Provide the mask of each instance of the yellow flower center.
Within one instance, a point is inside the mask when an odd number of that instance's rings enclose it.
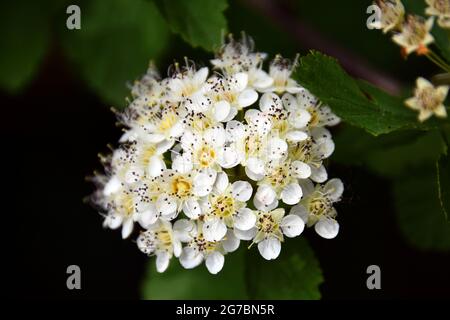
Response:
[[[207,168],[211,166],[214,162],[216,158],[216,154],[215,150],[208,146],[204,146],[198,150],[198,161],[199,165],[203,168]]]
[[[191,194],[192,186],[191,181],[186,178],[182,176],[177,176],[172,179],[171,187],[171,191],[172,193],[173,194],[180,198],[185,198],[190,196]]]
[[[424,88],[418,93],[418,97],[424,109],[427,110],[433,111],[435,109],[442,103],[442,99],[437,95],[436,94],[434,88],[428,87],[430,88]]]
[[[178,119],[175,113],[171,112],[169,112],[164,115],[159,123],[158,129],[160,133],[161,132],[164,133],[168,131],[174,126]]]

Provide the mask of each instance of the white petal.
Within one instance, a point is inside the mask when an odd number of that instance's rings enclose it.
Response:
[[[207,221],[203,224],[203,233],[205,240],[210,241],[219,241],[225,236],[227,232],[227,228],[224,222],[220,219],[216,218],[212,218],[211,220]]]
[[[298,129],[303,128],[308,124],[311,119],[311,115],[307,110],[303,109],[300,109],[292,113],[291,117],[289,118],[290,122],[294,127]]]
[[[263,204],[268,205],[272,203],[276,198],[276,193],[271,186],[265,184],[260,186],[259,186],[255,195],[255,199],[262,203]]]
[[[110,196],[110,195],[115,193],[120,190],[121,186],[121,182],[117,176],[115,175],[113,175],[105,185],[103,191],[103,195],[106,196]]]
[[[246,241],[250,240],[254,238],[257,232],[257,230],[258,229],[254,228],[247,230],[242,230],[235,228],[234,231],[235,236],[239,239],[242,240]]]
[[[219,154],[218,163],[219,163],[221,167],[226,169],[235,167],[237,165],[241,162],[242,157],[235,148],[231,147],[224,147],[221,153],[219,150]]]
[[[104,223],[104,227],[105,226],[113,230],[118,228],[122,225],[123,219],[124,218],[120,215],[112,214],[108,214],[105,219]]]
[[[224,256],[219,252],[216,251],[207,255],[205,263],[208,270],[211,274],[216,274],[222,270],[224,263]]]
[[[144,211],[138,214],[138,222],[141,226],[142,228],[146,229],[151,225],[156,222],[156,221],[158,217],[155,206],[152,204]]]
[[[292,173],[294,177],[301,179],[305,179],[309,177],[311,174],[311,170],[310,166],[305,163],[301,161],[295,160],[297,161],[293,161],[291,165],[292,169]]]
[[[265,162],[260,159],[254,157],[250,157],[247,161],[246,167],[255,175],[257,176],[264,175],[265,171],[264,163]]]
[[[303,131],[297,130],[292,130],[294,131],[289,131],[286,135],[286,139],[293,142],[297,142],[306,140],[308,138],[308,134]]]
[[[123,223],[121,233],[123,239],[125,239],[129,237],[133,230],[134,225],[134,221],[130,218],[129,218],[123,221]]]
[[[215,102],[213,111],[214,117],[215,120],[220,122],[225,120],[229,114],[231,109],[230,104],[226,101],[220,101],[216,103]]]
[[[226,252],[232,252],[238,249],[239,245],[240,245],[240,241],[235,235],[234,231],[230,229],[231,230],[228,230],[224,240],[221,243],[223,247]]]
[[[335,202],[339,200],[340,199],[342,195],[344,190],[344,186],[341,180],[337,178],[335,178],[330,180],[325,184],[324,188],[324,192],[326,192],[329,197]]]
[[[216,126],[212,128],[206,130],[205,135],[204,133],[204,138],[207,143],[213,146],[218,147],[222,146],[225,144],[226,134],[225,129],[224,129],[221,124],[220,126]]]
[[[207,171],[200,173],[195,176],[193,184],[194,184],[194,189],[193,191],[195,195],[202,197],[207,195],[212,191],[214,182],[215,182],[216,176],[217,175],[215,171]]]
[[[237,181],[232,184],[232,193],[233,197],[239,201],[245,202],[249,200],[251,196],[253,191],[252,187],[250,183],[246,181]]]
[[[170,218],[177,210],[177,204],[175,200],[171,197],[170,197],[166,194],[161,194],[158,198],[156,202],[156,208],[158,215],[166,217],[166,218]]]
[[[164,161],[157,156],[154,156],[150,158],[147,170],[148,175],[151,177],[155,177],[159,176],[166,167]]]
[[[180,173],[187,173],[193,170],[193,163],[191,158],[189,154],[186,153],[182,155],[177,155],[173,160],[172,165],[172,169]]]
[[[182,250],[182,246],[181,242],[177,239],[173,239],[172,241],[173,245],[173,255],[178,258],[181,254]]]
[[[246,208],[241,208],[238,212],[234,217],[234,227],[241,230],[245,231],[255,227],[256,221],[256,215],[250,209]]]
[[[201,211],[200,204],[194,199],[190,198],[183,203],[183,207],[182,208],[185,215],[191,219],[196,219],[201,215]]]
[[[207,67],[203,67],[195,73],[193,79],[196,84],[199,85],[205,82],[207,78],[208,74],[208,69]]]
[[[299,110],[299,107],[298,107],[296,98],[291,94],[287,93],[285,93],[282,97],[282,102],[285,109],[292,112],[292,111],[296,111]]]
[[[272,203],[266,204],[265,204],[261,202],[255,197],[254,196],[253,202],[256,208],[259,210],[266,212],[270,211],[278,207],[279,202],[278,199],[275,198]]]
[[[186,269],[191,269],[196,267],[203,262],[203,255],[193,248],[191,247],[186,247],[184,248],[183,248],[182,252],[179,258],[180,264]]]
[[[177,121],[172,127],[169,134],[171,139],[173,139],[181,136],[184,130],[184,125],[182,121]]]
[[[280,225],[283,232],[285,236],[292,238],[298,236],[303,232],[305,225],[304,221],[298,216],[297,215],[289,214],[283,218],[281,223]]]
[[[186,242],[190,241],[195,234],[195,223],[189,220],[185,219],[178,219],[173,225],[173,231],[177,239],[182,242]]]
[[[300,217],[303,221],[305,225],[306,223],[307,225],[308,221],[309,214],[306,208],[301,204],[296,204],[298,205],[293,206],[290,211],[290,215],[296,215]]]
[[[311,166],[311,174],[309,178],[315,182],[319,183],[323,183],[324,182],[328,179],[328,175],[325,167],[323,165],[318,168],[316,168],[313,166]]]
[[[269,159],[278,159],[282,158],[285,154],[288,148],[287,142],[282,139],[278,138],[274,137],[276,138],[271,138],[268,142],[268,151],[267,149],[268,154],[267,155]]]
[[[235,86],[236,90],[239,92],[243,91],[247,86],[248,82],[248,77],[247,73],[239,72],[241,73],[236,73],[231,79],[231,84]]]
[[[336,237],[339,231],[339,225],[337,221],[333,219],[329,219],[325,218],[320,220],[316,223],[314,227],[316,232],[322,237],[326,239],[332,239]]]
[[[227,137],[226,138],[227,140],[232,142],[240,140],[244,137],[245,133],[245,125],[240,122],[236,120],[230,120],[226,125],[226,133]]]
[[[258,99],[258,95],[256,91],[252,89],[246,89],[239,95],[238,99],[238,103],[240,107],[247,107],[255,103]]]
[[[302,179],[304,180],[299,180],[299,183],[302,189],[303,195],[305,197],[309,195],[313,192],[314,192],[315,188],[313,182],[309,179]]]
[[[217,193],[220,194],[224,192],[229,185],[229,181],[228,176],[225,172],[219,172],[217,175],[216,180],[214,184],[214,188]]]
[[[265,93],[260,99],[259,104],[260,110],[265,113],[267,113],[281,110],[282,108],[282,103],[280,98],[276,94],[272,93]]]
[[[269,260],[275,259],[279,256],[281,249],[281,244],[279,240],[275,238],[268,238],[258,243],[258,249],[261,255],[264,259]]]
[[[168,252],[163,251],[163,252],[158,253],[156,256],[156,266],[157,272],[161,273],[165,271],[168,267],[169,266],[170,256]]]
[[[291,183],[285,187],[281,193],[281,198],[283,202],[289,205],[293,205],[297,204],[300,200],[302,196],[302,190],[299,184],[297,183]]]
[[[257,70],[254,75],[255,79],[254,79],[252,84],[255,89],[264,89],[269,87],[273,84],[274,80],[268,74],[262,70]]]

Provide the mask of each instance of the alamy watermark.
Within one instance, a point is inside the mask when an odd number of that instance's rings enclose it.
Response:
[[[366,272],[369,276],[366,281],[366,285],[369,290],[380,289],[381,289],[381,270],[379,266],[377,265],[370,265],[369,267],[368,265]]]
[[[66,285],[69,290],[75,290],[73,289],[80,290],[81,288],[81,270],[79,266],[77,265],[71,265],[67,267],[66,272],[66,273],[70,275],[68,276],[66,281]]]
[[[77,5],[69,5],[66,10],[66,13],[69,14],[69,15],[66,21],[66,25],[67,29],[72,30],[77,30],[81,29],[81,10],[79,6]]]

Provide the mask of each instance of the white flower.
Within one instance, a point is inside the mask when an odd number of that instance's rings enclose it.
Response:
[[[178,64],[175,64],[175,69],[177,69],[171,77],[163,81],[167,88],[167,93],[164,98],[169,102],[173,103],[176,105],[179,103],[189,111],[202,112],[208,109],[211,103],[211,101],[204,95],[206,86],[206,82],[208,75],[208,68],[206,67],[201,68],[197,71],[187,63],[187,66],[182,70],[180,70]]]
[[[308,165],[310,170],[310,174],[309,178],[316,182],[322,183],[327,180],[328,176],[324,165],[323,164],[323,160],[329,157],[334,152],[335,146],[330,133],[327,129],[319,127],[311,130],[311,135],[306,140],[295,143],[290,143],[288,152],[289,154],[289,158],[300,165]]]
[[[393,35],[392,38],[393,41],[402,47],[402,51],[404,55],[408,55],[415,51],[420,55],[428,54],[428,50],[427,46],[434,42],[434,38],[430,33],[433,26],[434,20],[432,17],[427,20],[420,16],[412,15],[408,15],[405,21],[402,26],[401,32]]]
[[[400,0],[378,0],[374,3],[380,8],[381,12],[380,17],[368,26],[377,29],[382,29],[383,33],[387,33],[389,31],[400,28],[403,21],[405,10],[403,5]]]
[[[255,223],[256,218],[251,210],[245,207],[252,194],[252,187],[247,181],[237,181],[232,184],[229,183],[228,176],[223,172],[218,174],[214,189],[205,200],[201,202],[204,225],[202,231],[204,236],[207,241],[219,241],[227,234],[227,228],[236,228],[244,231],[253,228]]]
[[[416,88],[414,92],[414,97],[407,99],[404,103],[411,109],[419,111],[418,119],[422,122],[430,118],[433,114],[439,117],[443,118],[447,117],[447,112],[445,106],[443,104],[448,94],[449,86],[440,86],[436,87],[426,79],[419,77],[416,82]]]
[[[218,53],[216,58],[210,61],[214,67],[222,70],[228,76],[243,72],[248,75],[248,81],[247,86],[259,90],[265,89],[273,84],[273,80],[262,68],[262,64],[267,55],[265,53],[253,52],[254,43],[252,39],[244,34],[239,42],[230,37],[228,43],[225,44]]]
[[[226,139],[226,132],[222,125],[218,125],[208,129],[202,134],[197,133],[193,131],[186,131],[181,139],[181,146],[184,153],[183,156],[183,162],[190,164],[195,169],[212,169],[216,171],[221,171],[221,168],[231,168],[235,166],[239,163],[239,159],[237,159],[237,154],[227,152],[227,148],[225,147]]]
[[[209,89],[208,97],[212,100],[212,108],[217,116],[222,121],[231,121],[237,113],[239,111],[254,104],[258,99],[258,93],[253,89],[247,87],[248,83],[248,74],[244,72],[240,72],[226,77],[220,77],[216,76],[208,81]]]
[[[335,115],[328,106],[324,105],[307,90],[302,88],[300,92],[295,97],[288,93],[283,95],[282,99],[284,107],[290,112],[290,118],[294,127],[299,128],[304,128],[306,125],[310,128],[328,126],[334,126],[340,122],[340,118]],[[306,110],[309,116],[309,117],[303,115]]]
[[[258,244],[258,249],[262,257],[268,260],[276,259],[279,255],[281,250],[281,244],[284,240],[284,235],[290,238],[298,236],[303,232],[304,226],[304,221],[297,216],[292,214],[285,216],[285,209],[280,208],[270,211],[261,210],[257,212],[257,221],[255,229],[256,233],[252,242]]]
[[[293,62],[284,58],[280,55],[277,55],[270,65],[269,71],[269,75],[273,80],[273,84],[269,87],[263,90],[265,92],[274,92],[280,94],[284,92],[293,93],[298,93],[301,89],[301,88],[294,79],[291,78],[291,75],[295,68],[297,63],[297,56]]]
[[[201,230],[203,229],[202,222],[198,221],[197,229],[191,232],[191,239],[183,249],[179,259],[182,266],[187,269],[191,269],[196,267],[204,261],[209,272],[213,274],[220,272],[224,264],[224,255],[229,252],[235,251],[239,246],[239,240],[234,236],[233,232],[227,232],[226,237],[221,241],[208,241],[205,239]]]
[[[163,220],[159,220],[150,226],[145,232],[141,232],[136,242],[139,249],[144,253],[148,255],[156,255],[156,267],[158,272],[164,272],[169,265],[170,260],[173,256],[178,257],[181,255],[182,247],[181,243],[190,240],[190,234],[195,227],[195,223],[184,219],[180,219],[173,224],[173,229],[171,223]]]
[[[107,213],[102,226],[112,229],[117,229],[122,226],[121,233],[123,239],[128,238],[134,229],[134,222],[139,218],[135,209],[136,198],[133,192],[133,190],[128,187],[121,187],[113,193],[109,194],[105,199],[103,199]]]
[[[435,16],[438,17],[438,25],[444,28],[450,28],[450,1],[446,0],[425,0],[428,5],[428,6],[425,11],[427,15]]]
[[[341,179],[331,179],[326,184],[313,186],[311,182],[307,180],[303,181],[302,186],[304,192],[304,196],[300,203],[291,209],[290,214],[298,215],[309,227],[313,225],[317,233],[324,238],[329,239],[336,237],[339,231],[339,225],[335,218],[337,213],[333,205],[334,203],[339,201],[342,195],[344,188]]]

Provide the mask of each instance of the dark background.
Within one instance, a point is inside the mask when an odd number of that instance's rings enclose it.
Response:
[[[132,241],[122,241],[120,232],[101,229],[102,217],[82,200],[92,192],[93,186],[84,179],[95,169],[101,170],[96,153],[107,151],[106,144],[115,144],[120,134],[120,129],[115,126],[115,117],[109,109],[109,105],[100,100],[79,77],[75,69],[65,57],[57,40],[53,40],[52,44],[34,79],[21,93],[14,95],[1,91],[3,149],[1,158],[4,162],[3,191],[3,234],[7,257],[1,260],[6,270],[4,277],[8,286],[1,291],[5,296],[17,298],[97,299],[116,298],[140,298],[140,285],[148,259],[138,251]],[[398,228],[392,203],[389,183],[360,168],[339,166],[330,161],[330,175],[342,177],[346,186],[344,198],[338,208],[341,233],[334,241],[320,239],[311,229],[303,233],[310,241],[323,269],[325,281],[321,288],[323,299],[450,298],[450,255],[445,253],[421,252],[409,246],[402,237]],[[364,61],[371,61],[371,65],[401,83],[411,82],[418,73],[430,73],[434,70],[428,63],[412,58],[407,64],[399,58],[397,48],[379,34],[372,33],[366,38],[358,38],[358,34],[351,35],[347,31],[358,25],[365,34],[365,5],[340,6],[335,9],[359,12],[359,20],[343,19],[335,12],[321,8],[320,3],[306,5],[295,18],[299,21],[307,21],[314,30],[350,52],[357,54]],[[260,12],[253,1],[238,1],[227,11],[232,31],[247,30],[250,35],[255,34],[257,48],[269,52],[303,52],[312,47],[307,38],[303,43],[288,31]],[[204,59],[205,55],[201,50],[192,50],[177,37],[161,66],[167,66],[174,58],[190,55]],[[82,290],[69,291],[66,287],[66,267],[72,264],[80,265],[82,273]],[[370,291],[366,286],[366,268],[371,264],[379,265],[382,273],[381,281],[382,289]],[[292,1],[281,1],[277,5],[282,11],[292,5]],[[276,39],[272,45],[267,40],[267,36]]]

